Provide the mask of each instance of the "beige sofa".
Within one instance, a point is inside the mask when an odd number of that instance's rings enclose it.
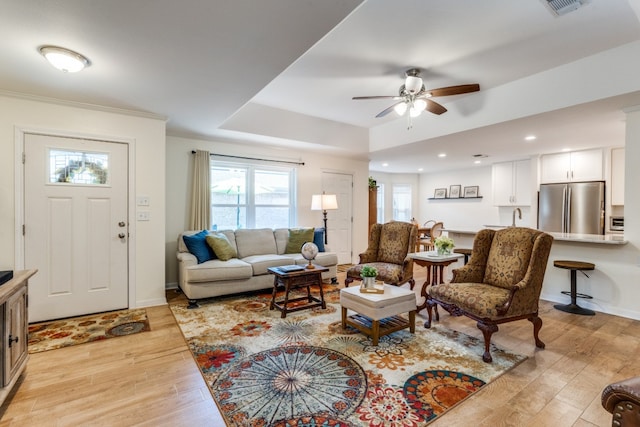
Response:
[[[190,253],[183,239],[183,235],[194,235],[200,231],[185,231],[179,235],[177,256],[178,262],[179,285],[189,300],[189,307],[197,307],[196,300],[205,298],[271,288],[273,284],[273,275],[269,274],[267,268],[293,264],[304,265],[308,263],[300,253],[285,253],[289,235],[289,229],[243,229],[218,231],[224,234],[235,248],[238,256],[225,261],[214,259],[198,264],[196,257]],[[329,268],[328,272],[323,273],[323,279],[337,284],[337,256],[334,252],[319,252],[313,263]]]

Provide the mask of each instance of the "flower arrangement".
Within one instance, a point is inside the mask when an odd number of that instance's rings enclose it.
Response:
[[[450,254],[454,246],[454,240],[446,236],[441,236],[435,239],[434,244],[439,255],[446,254]]]
[[[378,273],[377,269],[374,267],[365,265],[361,270],[361,276],[364,277],[376,277]]]

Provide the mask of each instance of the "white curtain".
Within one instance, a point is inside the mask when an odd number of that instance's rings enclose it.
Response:
[[[208,151],[196,150],[194,156],[194,162],[191,199],[191,213],[189,223],[189,230],[208,230],[210,227],[210,154]]]

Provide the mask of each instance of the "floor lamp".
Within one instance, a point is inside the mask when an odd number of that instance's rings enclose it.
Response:
[[[325,233],[324,234],[325,239],[325,244],[327,244],[327,237],[328,233],[327,226],[327,210],[334,210],[338,209],[337,199],[335,194],[322,194],[312,196],[311,210],[323,210],[323,217]]]

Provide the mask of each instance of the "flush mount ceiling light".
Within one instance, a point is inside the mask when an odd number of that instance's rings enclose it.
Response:
[[[64,72],[68,72],[72,73],[80,71],[91,64],[89,60],[84,56],[76,52],[61,47],[53,46],[43,46],[39,48],[40,53],[44,56],[51,65]]]

